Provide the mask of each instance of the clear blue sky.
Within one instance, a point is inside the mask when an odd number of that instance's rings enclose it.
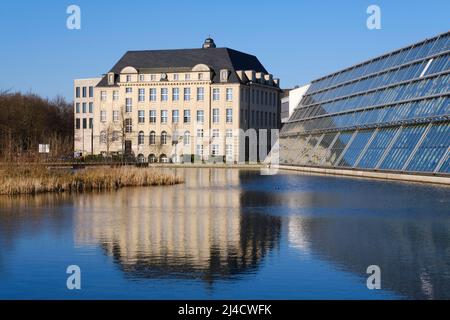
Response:
[[[399,0],[304,1],[300,0],[279,1],[253,0],[193,1],[143,0],[115,1],[97,0],[49,1],[16,1],[1,1],[0,7],[1,63],[0,89],[9,89],[26,92],[31,91],[51,98],[59,94],[71,100],[73,79],[98,76],[107,72],[126,50],[134,50],[200,47],[204,39],[211,34],[219,47],[228,47],[256,55],[271,73],[280,78],[283,88],[303,84],[326,74],[389,51],[446,31],[450,30],[450,0],[413,1]],[[81,7],[82,30],[67,30],[66,25],[66,7],[72,3]],[[381,7],[382,30],[370,30],[366,29],[367,6],[374,3]]]

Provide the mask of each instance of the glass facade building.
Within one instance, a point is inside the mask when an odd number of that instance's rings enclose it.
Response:
[[[448,175],[450,171],[449,145],[450,141],[450,31],[440,35],[392,52],[313,81],[288,122],[283,126],[280,136],[280,164],[289,165],[404,172],[429,173]]]

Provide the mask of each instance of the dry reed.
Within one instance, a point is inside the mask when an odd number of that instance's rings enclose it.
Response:
[[[172,185],[182,183],[184,179],[167,174],[160,173],[154,169],[129,167],[109,168],[90,168],[74,172],[71,172],[67,170],[51,171],[42,166],[20,167],[16,167],[0,168],[0,195],[34,194],[50,192],[73,192],[94,191],[115,190],[123,187],[138,186],[151,186]]]

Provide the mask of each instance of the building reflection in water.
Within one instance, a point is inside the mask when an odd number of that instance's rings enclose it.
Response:
[[[449,190],[444,188],[425,187],[420,185],[365,183],[355,181],[346,184],[344,193],[330,195],[329,191],[318,191],[312,196],[301,196],[303,203],[294,205],[303,209],[292,209],[288,219],[288,237],[290,247],[297,249],[300,257],[311,254],[311,258],[320,259],[331,263],[333,267],[360,276],[364,285],[367,278],[366,270],[369,265],[379,265],[382,273],[382,289],[391,291],[408,298],[421,299],[450,299],[450,218],[448,214]],[[376,202],[382,196],[384,201]],[[369,185],[370,191],[364,190]]]
[[[241,198],[246,196],[240,186],[240,171],[226,169],[202,170],[187,170],[177,172],[185,176],[186,184],[178,186],[146,188],[131,188],[108,194],[87,195],[77,198],[75,217],[75,237],[77,245],[93,245],[100,244],[107,254],[113,258],[128,276],[138,278],[156,278],[160,277],[181,278],[199,278],[209,281],[219,278],[224,279],[248,272],[254,272],[269,251],[278,246],[281,229],[281,218],[249,212],[242,214]]]

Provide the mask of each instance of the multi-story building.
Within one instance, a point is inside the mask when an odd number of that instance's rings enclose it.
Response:
[[[449,148],[450,144],[450,33],[448,32],[342,70],[313,81],[309,88],[281,133],[280,148],[281,163],[303,167],[325,168],[329,172],[343,172],[358,171],[362,176],[369,170],[372,177],[374,171],[396,175],[422,176],[431,175],[448,177],[450,172]]]
[[[95,86],[100,82],[101,78],[92,78],[90,79],[78,79],[74,81],[74,117],[75,121],[74,126],[74,142],[75,154],[78,155],[93,154],[93,143],[94,109],[94,102]]]
[[[287,123],[290,117],[292,116],[293,112],[306,93],[310,85],[308,84],[300,87],[298,86],[293,89],[289,89],[284,91],[284,95],[281,99],[281,116],[280,116],[282,124]]]
[[[279,80],[273,78],[255,56],[227,48],[217,48],[213,40],[208,38],[200,49],[133,51],[127,52],[100,81],[94,88],[93,130],[92,135],[92,150],[87,149],[76,143],[75,150],[95,154],[132,153],[141,161],[156,162],[178,161],[183,158],[190,159],[196,155],[202,159],[226,157],[228,161],[239,161],[239,130],[279,128]],[[75,135],[79,137],[80,131],[76,126]]]

